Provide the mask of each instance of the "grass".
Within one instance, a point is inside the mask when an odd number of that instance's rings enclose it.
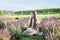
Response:
[[[41,36],[37,35],[31,36],[23,35],[22,36],[21,40],[43,40],[43,36],[39,35]]]

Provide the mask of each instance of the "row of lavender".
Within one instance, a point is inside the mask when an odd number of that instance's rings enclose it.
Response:
[[[14,25],[16,26],[14,27],[18,27],[18,25],[23,26],[21,24],[25,23],[23,22],[28,22],[28,20],[30,19],[26,18],[15,20],[10,19],[12,18],[1,18],[0,21],[1,24],[2,22],[6,24],[6,26],[9,26],[7,27]]]
[[[0,24],[2,21],[3,23],[7,23],[7,26],[11,26],[12,24],[15,25],[16,27],[18,27],[18,25],[22,26],[24,22],[25,23],[26,22],[27,24],[28,20],[29,20],[28,18],[22,18],[23,19],[13,20],[11,18],[0,18]],[[47,17],[42,19],[41,23],[42,27],[46,27],[47,25],[48,27],[52,25],[52,20],[54,22],[54,24],[56,24],[56,26],[60,26],[60,23],[56,17],[53,17],[53,16],[48,18]],[[22,25],[21,24],[22,24]]]
[[[1,18],[0,23],[3,23],[1,22],[6,23],[4,24],[8,27],[15,26],[16,28],[19,27],[21,28],[22,27],[28,26],[27,25],[29,18],[25,18],[13,20],[10,18]],[[43,18],[41,22],[40,23],[41,28],[42,26],[42,30],[43,30],[47,27],[50,27],[55,25],[56,27],[60,27],[60,21],[57,21],[59,20],[55,17],[52,16],[50,17]]]
[[[59,28],[60,28],[60,21],[58,21],[58,19],[56,17],[48,17],[48,18],[47,17],[42,19],[42,21],[40,22],[40,25],[41,26],[44,33],[44,30],[48,30],[47,32],[45,33],[45,39],[47,40],[47,39],[52,39],[53,37],[51,38],[51,37],[48,37],[48,36],[52,36],[53,33],[57,35],[53,35],[55,40],[55,36],[56,36],[57,39],[57,36],[59,36],[59,33],[60,31],[59,31],[60,30]],[[3,22],[3,23],[5,23],[5,25],[6,27],[11,27],[13,26],[17,28],[19,27],[20,30],[21,27],[25,27],[25,25],[27,26],[26,24],[28,23],[28,20],[29,20],[28,18],[17,19],[13,20],[11,18],[2,18],[0,19],[0,24]],[[51,31],[50,31],[51,29],[50,28],[52,28],[52,30],[53,32],[50,34]],[[9,34],[8,35],[10,37]],[[12,29],[11,29],[12,30]],[[50,29],[50,30],[49,30]],[[9,32],[8,32],[9,33]],[[48,34],[49,34],[49,35]],[[47,36],[46,36],[47,35]],[[14,38],[13,39],[14,39]]]

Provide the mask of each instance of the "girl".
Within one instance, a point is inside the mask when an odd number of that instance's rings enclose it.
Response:
[[[35,11],[32,11],[31,13],[31,17],[29,21],[28,22],[28,26],[27,30],[24,31],[23,34],[31,35],[36,34],[38,34],[39,30],[40,29],[36,26],[41,23],[39,21],[37,18]]]
[[[31,17],[28,23],[28,25],[29,27],[35,29],[33,30],[39,31],[38,27],[36,26],[41,23],[39,21],[39,19],[38,21],[37,15],[35,11],[32,11],[31,13]]]

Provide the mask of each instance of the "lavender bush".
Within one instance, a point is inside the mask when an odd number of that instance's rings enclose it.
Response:
[[[44,34],[45,34],[49,32],[51,32],[51,36],[49,33],[49,38],[46,38],[51,40],[53,38],[50,38],[52,35],[54,40],[56,36],[59,36],[57,35],[60,31],[58,32],[55,31],[57,30],[58,31],[57,27],[58,29],[60,26],[60,21],[57,21],[59,20],[55,17],[50,17],[48,18],[44,18],[41,23],[41,24],[44,29],[43,28],[44,32],[43,30]],[[46,34],[45,36],[47,37]],[[46,30],[46,28],[47,28],[47,29]],[[53,35],[54,34],[56,35]]]

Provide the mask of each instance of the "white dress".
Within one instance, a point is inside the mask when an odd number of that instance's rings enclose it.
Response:
[[[34,19],[32,19],[32,27],[30,28],[28,28],[22,33],[28,35],[38,34],[39,30],[38,28],[34,29],[33,27],[34,23]],[[38,19],[36,19],[36,24],[40,24],[40,23]],[[28,27],[30,23],[30,19],[28,22]]]

